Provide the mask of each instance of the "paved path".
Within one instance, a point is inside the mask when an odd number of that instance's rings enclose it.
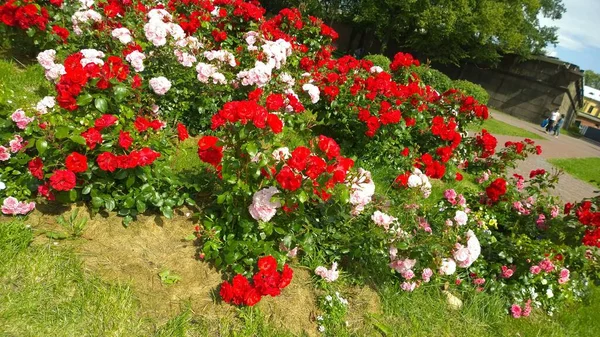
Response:
[[[582,139],[573,138],[567,135],[561,135],[557,138],[546,133],[539,125],[518,119],[512,116],[496,111],[492,111],[492,117],[498,120],[531,132],[536,133],[545,138],[544,140],[535,140],[536,144],[541,145],[543,151],[541,156],[531,156],[520,164],[514,172],[518,173],[524,176],[528,176],[530,171],[534,169],[541,168],[550,171],[557,169],[545,159],[558,158],[571,158],[600,157],[600,144]],[[578,179],[568,174],[564,173],[561,177],[558,186],[551,193],[559,197],[566,202],[572,202],[597,195],[599,188],[593,185]],[[499,146],[504,144],[507,140],[517,141],[523,139],[520,137],[499,135],[495,135],[498,140]]]

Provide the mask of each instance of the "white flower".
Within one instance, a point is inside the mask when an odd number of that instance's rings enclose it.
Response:
[[[423,182],[419,175],[413,174],[409,176],[408,183],[408,187],[413,188],[420,186],[424,183]]]
[[[279,161],[284,161],[290,158],[291,156],[291,154],[288,147],[282,147],[277,149],[272,152],[272,156],[276,161],[281,162]]]
[[[311,99],[311,102],[314,104],[318,102],[320,98],[320,91],[318,87],[312,84],[308,83],[303,85],[302,90],[303,88],[303,91],[307,92]]]
[[[375,192],[375,185],[372,179],[370,172],[363,169],[359,167],[358,173],[358,177],[354,179],[351,183],[351,188],[350,203],[355,206],[352,211],[352,215],[357,215],[361,213],[366,205],[370,203]]]
[[[271,200],[275,194],[280,193],[276,187],[270,187],[259,191],[254,194],[252,203],[248,208],[251,215],[255,220],[259,220],[265,222],[270,221],[275,215],[277,211],[277,208],[281,207],[281,203],[278,201],[272,202]]]
[[[126,55],[125,59],[130,63],[135,70],[135,71],[140,72],[144,70],[145,68],[143,62],[145,60],[146,56],[142,53],[136,50],[135,50],[130,53]]]
[[[457,210],[459,211],[456,211],[454,219],[455,221],[459,226],[466,225],[468,218],[467,214],[463,211]]]
[[[192,67],[195,62],[197,61],[195,56],[186,52],[181,51],[176,49],[175,51],[174,49],[174,54],[177,58],[177,61],[182,65],[186,67]]]
[[[117,28],[112,31],[111,34],[113,37],[119,39],[120,42],[124,44],[128,44],[128,43],[132,42],[131,32],[126,28],[122,27],[124,28]]]
[[[321,327],[320,325],[318,329],[319,331],[320,332],[324,332],[325,331],[325,327],[321,325]]]
[[[454,260],[450,258],[443,258],[442,261],[439,271],[441,274],[446,275],[451,275],[455,273],[456,269],[456,264]]]
[[[555,296],[554,295],[553,292],[551,288],[548,288],[546,292],[546,294],[547,298],[551,298]]]
[[[370,68],[370,73],[380,73],[384,71],[383,68],[382,68],[378,66],[374,66]]]
[[[382,227],[387,230],[388,230],[390,226],[393,222],[397,220],[398,219],[392,216],[391,216],[379,211],[375,211],[371,218],[377,225]]]
[[[0,190],[2,190],[6,189],[6,187],[5,183],[0,181]]]
[[[332,282],[336,281],[339,277],[339,272],[337,269],[337,262],[334,262],[330,270],[329,271],[326,267],[320,266],[315,269],[315,274],[320,276],[328,282]],[[327,296],[329,297],[328,301],[331,301],[331,296]]]
[[[48,113],[48,109],[54,108],[55,104],[55,100],[54,96],[46,96],[40,101],[36,104],[36,109],[39,114],[44,114]]]
[[[165,94],[169,91],[171,87],[171,82],[166,78],[161,76],[154,78],[150,79],[149,83],[151,87],[156,94],[161,96]]]

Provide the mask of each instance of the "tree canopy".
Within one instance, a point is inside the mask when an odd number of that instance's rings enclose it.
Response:
[[[561,0],[372,0],[263,0],[268,8],[277,9],[287,6],[296,6],[332,21],[352,24],[355,28],[371,30],[382,43],[382,49],[395,45],[400,49],[414,52],[437,62],[458,64],[462,61],[497,62],[502,54],[511,53],[526,57],[536,54],[541,54],[547,45],[557,43],[556,27],[547,27],[540,25],[539,16],[559,20],[566,9]]]
[[[592,87],[596,89],[600,90],[600,74],[597,73],[591,70],[585,70],[584,75],[585,85],[588,86]]]

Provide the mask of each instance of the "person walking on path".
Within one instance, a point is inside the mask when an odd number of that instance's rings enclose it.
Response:
[[[548,124],[546,127],[546,133],[552,132],[554,129],[554,127],[560,116],[560,114],[558,110],[554,110],[551,114],[551,115],[549,119]]]
[[[558,137],[560,133],[560,129],[564,123],[565,114],[561,115],[559,120],[556,123],[556,124],[553,129],[555,138],[559,138]]]

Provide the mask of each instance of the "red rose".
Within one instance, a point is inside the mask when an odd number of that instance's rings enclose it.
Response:
[[[231,303],[233,299],[234,294],[233,287],[226,281],[224,281],[221,285],[219,293],[223,301],[227,303]]]
[[[50,184],[52,188],[58,191],[68,191],[73,189],[76,185],[76,177],[74,173],[68,170],[56,170],[50,178]]]
[[[290,167],[295,169],[299,171],[303,171],[305,169],[307,162],[308,157],[311,153],[310,149],[309,149],[305,147],[301,146],[293,150],[290,158],[287,163]]]
[[[104,114],[99,118],[95,121],[95,128],[99,130],[97,131],[101,131],[104,129],[113,125],[117,122],[118,118],[113,115],[108,114]]]
[[[269,111],[277,111],[281,109],[284,105],[284,96],[281,94],[272,94],[267,97],[266,102],[266,106]]]
[[[492,182],[486,189],[486,193],[489,199],[494,203],[499,201],[500,197],[506,193],[506,189],[507,185],[506,181],[502,178],[498,178]]]
[[[327,166],[325,160],[317,156],[312,155],[308,157],[306,169],[305,174],[310,178],[314,180],[315,180],[326,170]]]
[[[319,137],[319,141],[318,145],[321,151],[323,151],[327,156],[330,160],[340,155],[340,148],[338,144],[331,138],[321,135]]]
[[[151,127],[151,123],[146,118],[139,116],[134,122],[134,126],[139,133],[146,131],[149,128]]]
[[[133,77],[131,85],[132,89],[134,89],[139,88],[142,84],[142,79],[140,75],[138,74],[137,74]]]
[[[156,159],[160,157],[160,153],[153,150],[151,148],[145,147],[138,151],[139,156],[138,165],[143,167],[144,166],[151,165]]]
[[[201,160],[215,167],[216,168],[220,163],[222,159],[223,155],[222,150],[222,146],[216,146],[217,141],[218,143],[218,138],[213,136],[203,136],[198,142],[198,155]]]
[[[244,295],[243,302],[244,305],[249,306],[253,306],[258,303],[261,299],[261,295],[260,294],[256,289],[252,287],[248,289]]]
[[[275,134],[280,134],[278,133],[282,132],[283,127],[283,123],[276,114],[269,114],[267,117],[267,122],[270,128]]]
[[[187,130],[184,124],[180,123],[178,123],[177,126],[178,137],[179,141],[184,141],[189,138],[189,135]]]
[[[290,191],[294,191],[301,187],[302,181],[302,175],[294,173],[290,166],[286,166],[277,174],[276,179],[280,186],[285,189]]]
[[[117,156],[116,156],[112,153],[108,152],[104,152],[98,156],[96,161],[100,169],[104,171],[114,172],[118,167],[119,162]]]
[[[540,145],[538,145],[535,147],[537,155],[541,155],[542,153],[542,149]]]
[[[44,176],[43,167],[43,162],[41,158],[37,157],[33,159],[28,163],[28,167],[31,174],[36,178],[40,180],[43,180]]]
[[[290,284],[293,277],[293,270],[286,264],[285,264],[282,272],[279,284],[279,288],[282,289],[286,287]]]
[[[566,203],[564,207],[564,214],[566,215],[570,214],[572,207],[573,209],[574,204],[570,203]]]
[[[84,172],[88,169],[87,157],[85,155],[75,152],[74,152],[67,156],[65,161],[67,169],[75,173],[79,173]]]
[[[458,171],[456,174],[456,176],[455,180],[458,181],[462,181],[463,179],[462,173],[461,175]]]
[[[275,271],[277,268],[277,263],[276,259],[272,256],[266,256],[259,259],[257,264],[260,271],[267,271],[265,272]]]
[[[91,128],[81,134],[82,138],[83,136],[86,141],[86,145],[91,149],[95,149],[96,145],[102,143],[103,139],[101,134],[98,130],[94,128]]]
[[[119,146],[124,149],[128,149],[131,146],[133,142],[133,138],[131,136],[129,132],[127,132],[119,131],[119,135],[118,142]]]
[[[57,25],[53,25],[52,28],[52,33],[56,35],[61,39],[63,43],[66,43],[69,36],[69,30],[68,30],[65,28]]]
[[[405,157],[409,155],[410,151],[410,149],[406,147],[402,150],[401,155]]]

